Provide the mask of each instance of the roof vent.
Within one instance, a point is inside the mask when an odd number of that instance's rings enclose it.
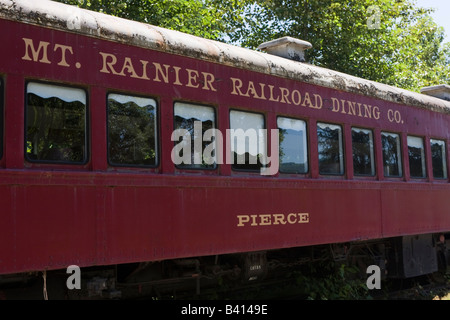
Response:
[[[440,85],[425,87],[421,89],[421,93],[431,96],[439,98],[445,100],[450,101],[450,86],[448,85],[442,84]]]
[[[283,37],[281,38],[266,42],[260,45],[257,49],[264,50],[270,54],[297,61],[301,62],[305,62],[305,50],[312,48],[312,44],[306,41],[297,39],[290,37]]]

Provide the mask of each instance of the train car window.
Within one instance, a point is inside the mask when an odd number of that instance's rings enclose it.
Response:
[[[364,129],[358,128],[352,128],[352,140],[353,162],[354,174],[358,175],[375,176],[375,169],[373,141],[373,134],[371,130]]]
[[[319,174],[335,174],[340,175],[344,174],[344,156],[343,147],[342,130],[341,126],[337,125],[322,123],[317,123],[318,146],[319,162]]]
[[[214,169],[217,165],[215,149],[216,142],[215,127],[215,111],[213,107],[176,102],[174,106],[175,128],[178,132],[177,136],[182,140],[178,142],[174,149],[178,158],[174,161],[177,167],[187,169]]]
[[[384,176],[389,177],[400,177],[403,175],[402,170],[401,144],[399,135],[394,133],[382,132],[381,134],[382,142],[383,166]]]
[[[306,121],[282,117],[277,117],[277,124],[279,131],[279,171],[283,173],[308,173],[307,135],[306,137]]]
[[[236,170],[244,170],[248,171],[259,170],[263,167],[261,160],[261,156],[266,155],[266,140],[264,132],[265,125],[264,120],[264,116],[261,114],[232,110],[230,112],[230,135],[232,159],[232,168]]]
[[[422,138],[418,137],[409,136],[407,137],[408,149],[409,160],[410,172],[410,176],[413,178],[426,178],[425,152],[424,147],[424,142]]]
[[[31,82],[27,84],[26,101],[26,159],[33,162],[83,163],[87,161],[86,118],[87,103],[86,92],[82,89],[56,85]]]
[[[149,98],[111,93],[107,97],[108,119],[108,160],[111,165],[120,166],[156,166],[157,162],[157,125],[156,100]]]
[[[446,151],[446,145],[445,141],[441,140],[430,139],[431,149],[432,161],[433,173],[433,177],[437,179],[446,179],[447,177]]]

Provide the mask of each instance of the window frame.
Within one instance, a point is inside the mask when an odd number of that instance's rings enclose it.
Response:
[[[407,145],[408,159],[409,171],[409,175],[411,179],[424,179],[428,178],[427,167],[427,161],[426,156],[427,158],[427,153],[425,141],[425,137],[412,135],[407,135]],[[422,149],[423,153],[421,155],[421,164],[423,175],[424,176],[413,176],[411,170],[412,170],[411,165],[411,158],[409,149],[410,147],[410,138],[420,139],[422,143]]]
[[[281,164],[281,156],[279,159],[279,173],[285,175],[300,175],[304,176],[309,174],[311,169],[310,158],[311,150],[310,152],[309,133],[309,124],[306,120],[284,115],[278,115],[276,118],[276,124],[278,131],[280,128],[278,122],[279,118],[283,118],[291,120],[300,121],[304,123],[305,130],[304,131],[304,142],[305,144],[304,149],[306,150],[306,154],[304,157],[306,161],[306,170],[303,172],[294,172],[282,171]],[[279,150],[281,146],[281,144],[280,143],[279,146]]]
[[[445,139],[437,138],[431,138],[429,139],[430,145],[430,155],[431,159],[432,175],[433,179],[437,180],[442,181],[448,180],[448,174],[447,147],[447,142]],[[443,162],[442,167],[443,165],[443,169],[444,177],[436,177],[434,174],[433,157],[432,146],[432,142],[433,140],[443,142],[443,149],[444,153],[442,158]]]
[[[90,99],[88,90],[84,87],[65,83],[55,82],[49,82],[38,80],[26,80],[24,88],[24,142],[24,160],[32,164],[55,165],[82,166],[84,166],[88,164],[90,160],[90,116],[90,107],[89,103]],[[86,99],[84,115],[84,142],[85,150],[84,157],[83,161],[78,162],[61,160],[41,160],[29,159],[27,150],[28,146],[27,144],[28,132],[27,124],[28,122],[28,86],[33,83],[40,85],[45,85],[49,86],[62,87],[68,89],[74,89],[83,91]]]
[[[235,111],[236,112],[246,113],[251,114],[261,115],[263,119],[263,130],[268,130],[267,127],[267,118],[266,120],[267,115],[263,112],[259,112],[251,110],[239,109],[231,108],[228,110],[229,126],[229,130],[233,129],[235,129],[231,127],[231,112]],[[265,165],[261,163],[261,167],[256,169],[252,169],[238,168],[235,167],[236,163],[234,163],[234,158],[231,160],[233,163],[230,163],[231,169],[233,171],[237,172],[256,173],[260,173],[261,169],[265,168]],[[233,151],[231,150],[231,146],[232,146],[234,141],[235,140],[231,141],[231,137],[228,135],[232,132],[230,131],[231,132],[227,132],[227,136],[225,140],[230,139],[230,150],[226,151],[230,153],[230,158],[233,157]],[[266,135],[265,144],[264,146],[266,155],[267,157],[268,147],[268,135]],[[240,165],[242,164],[237,164]]]
[[[209,108],[213,110],[214,114],[214,129],[218,130],[218,115],[217,108],[212,105],[207,104],[203,103],[190,102],[186,101],[178,100],[173,102],[173,130],[176,130],[175,116],[175,108],[177,103],[199,107]],[[197,171],[195,172],[204,171],[217,171],[220,163],[218,163],[217,152],[216,154],[215,163],[213,167],[207,168],[209,167],[200,168],[202,167],[190,167],[190,165],[178,165],[173,163],[176,169],[182,171]],[[215,139],[213,143],[215,144],[215,151],[218,147],[222,147],[217,145],[217,139]],[[174,141],[173,147],[179,142]],[[224,151],[220,150],[218,151],[221,153]]]
[[[351,134],[352,155],[353,171],[353,175],[359,177],[375,177],[377,173],[375,146],[375,139],[374,130],[368,128],[353,126],[350,128]],[[353,132],[355,128],[355,130],[368,131],[370,134],[371,138],[370,145],[371,167],[371,173],[369,174],[356,173],[355,170],[355,164],[354,155],[355,157],[354,149]]]
[[[110,91],[106,93],[106,154],[108,166],[115,168],[131,168],[150,169],[154,169],[160,166],[160,155],[161,153],[159,124],[160,110],[158,101],[155,97],[151,96],[147,96],[142,94],[137,94],[128,92]],[[110,154],[110,139],[109,116],[110,112],[109,103],[109,96],[111,94],[152,100],[155,102],[155,145],[156,143],[155,150],[156,154],[155,159],[155,165],[135,164],[122,164],[111,161]]]
[[[345,176],[346,172],[346,159],[345,155],[346,151],[344,131],[344,126],[340,124],[323,121],[317,121],[315,130],[317,138],[317,161],[318,171],[319,175],[328,176],[332,176],[341,177]],[[340,132],[338,141],[339,145],[339,167],[340,173],[330,173],[321,171],[319,143],[319,138],[318,129],[320,124],[325,125],[331,126],[335,126],[340,128],[339,132]]]
[[[390,179],[397,179],[404,178],[404,166],[403,147],[402,134],[397,132],[387,131],[381,131],[380,134],[381,150],[381,154],[382,168],[381,170],[383,174],[383,177]],[[385,168],[384,154],[383,143],[383,134],[392,135],[396,135],[398,138],[397,155],[399,159],[398,166],[399,175],[386,175]]]

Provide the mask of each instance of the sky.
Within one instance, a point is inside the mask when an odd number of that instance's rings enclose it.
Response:
[[[428,8],[430,7],[435,8],[435,12],[431,14],[435,22],[440,26],[444,27],[446,36],[444,42],[450,42],[450,0],[417,0],[417,4],[422,7]]]

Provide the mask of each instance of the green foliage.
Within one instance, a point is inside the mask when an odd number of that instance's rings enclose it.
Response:
[[[241,15],[248,0],[221,1],[217,0],[54,0],[56,1],[77,6],[83,8],[108,14],[132,20],[143,22],[162,27],[183,32],[210,39],[221,39],[229,29],[230,24],[231,25],[244,23]]]
[[[425,86],[450,83],[450,43],[443,44],[444,32],[432,19],[430,15],[431,10],[418,7],[415,0],[242,0],[225,1],[221,0],[54,0],[80,7],[188,33],[210,39],[224,41],[255,49],[263,42],[284,36],[289,36],[306,40],[313,44],[313,48],[306,52],[307,61],[312,64],[367,79],[415,91]]]
[[[297,278],[297,284],[307,296],[307,300],[361,300],[372,299],[366,284],[359,276],[359,271],[357,267],[343,264],[334,272],[329,272],[328,270],[324,276],[299,275]]]
[[[307,61],[312,64],[368,79],[416,91],[425,86],[449,82],[450,66],[450,44],[442,44],[444,37],[443,29],[438,27],[429,15],[430,11],[416,6],[414,0],[355,0],[351,1],[319,0],[258,0],[245,12],[245,23],[235,30],[230,36],[231,41],[253,49],[263,42],[284,36],[291,36],[312,42],[313,48],[306,52]]]

